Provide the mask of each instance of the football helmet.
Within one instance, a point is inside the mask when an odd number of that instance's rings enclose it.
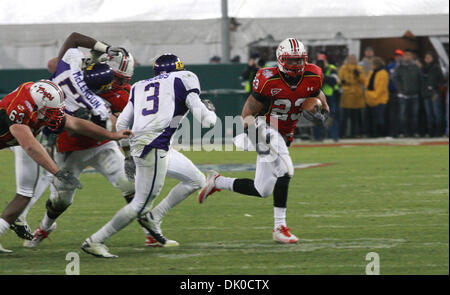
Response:
[[[55,129],[59,127],[64,117],[64,94],[62,90],[59,86],[52,82],[48,80],[39,80],[32,85],[29,90],[30,94],[38,109],[38,119],[44,120],[48,123],[46,125],[51,129]]]
[[[89,65],[83,70],[84,80],[89,89],[98,94],[110,90],[112,86],[112,82],[114,77],[114,73],[112,69],[108,64],[104,63],[94,63]]]
[[[287,38],[280,43],[276,51],[277,63],[279,70],[284,73],[292,77],[293,77],[303,74],[308,58],[307,53],[303,44],[296,39],[292,38]]]
[[[184,65],[180,58],[173,54],[169,53],[162,55],[155,60],[153,67],[153,69],[155,76],[165,73],[184,70]]]
[[[122,86],[128,83],[131,79],[134,73],[135,61],[133,56],[129,53],[126,55],[122,53],[117,54],[119,55],[113,56],[107,56],[107,63],[112,69],[114,73],[114,82]]]

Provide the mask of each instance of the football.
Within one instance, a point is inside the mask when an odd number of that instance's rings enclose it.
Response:
[[[314,97],[309,97],[311,98],[307,98],[301,105],[301,110],[303,111],[307,110],[313,112],[313,114],[316,110],[315,111],[315,106],[318,105],[320,110],[322,106],[322,102],[318,98]]]

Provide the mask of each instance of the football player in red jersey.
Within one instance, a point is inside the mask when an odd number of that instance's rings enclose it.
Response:
[[[289,182],[294,173],[293,164],[289,154],[288,147],[293,140],[293,133],[300,116],[317,123],[322,123],[326,120],[329,109],[325,95],[320,91],[323,81],[323,76],[320,68],[307,62],[307,55],[304,45],[294,38],[288,38],[281,42],[276,51],[278,67],[259,69],[253,81],[252,91],[243,108],[242,115],[246,137],[258,153],[256,167],[255,180],[249,179],[240,179],[225,177],[214,171],[208,172],[207,183],[199,193],[199,202],[203,203],[210,194],[223,189],[258,197],[267,197],[273,193],[274,199],[274,220],[273,239],[280,243],[298,243],[298,238],[292,234],[286,224],[286,208]],[[322,110],[310,111],[301,111],[302,103],[309,97],[318,97],[322,103]],[[254,118],[264,113],[264,117]],[[239,136],[235,140],[236,146],[238,140]]]
[[[81,188],[79,181],[69,172],[61,170],[50,157],[46,151],[34,137],[45,127],[56,133],[66,130],[101,140],[107,139],[116,140],[128,138],[132,131],[118,132],[111,132],[90,122],[64,114],[64,93],[60,87],[48,80],[41,80],[35,83],[28,82],[21,85],[15,90],[0,101],[0,149],[20,145],[31,158],[52,174],[67,187],[72,189]],[[30,200],[33,194],[27,195],[16,194],[15,198],[10,202],[3,212],[0,219],[0,235],[2,235],[17,218]],[[3,248],[0,244],[0,252],[11,252]]]

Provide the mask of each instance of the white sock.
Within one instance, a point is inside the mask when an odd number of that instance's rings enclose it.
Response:
[[[0,218],[0,235],[1,235],[8,229],[9,229],[10,224],[2,218]]]
[[[286,208],[274,207],[274,229],[277,229],[280,225],[286,226]]]
[[[53,219],[49,217],[48,216],[46,212],[45,215],[43,219],[40,224],[40,228],[45,231],[47,232],[51,227],[56,220],[57,219]]]
[[[190,194],[196,190],[191,185],[184,183],[178,183],[169,193],[156,207],[151,210],[154,219],[158,221],[162,219],[165,214],[172,208],[179,204],[182,201],[187,198]]]
[[[220,176],[216,178],[215,183],[217,189],[223,189],[231,191],[233,191],[233,184],[236,178],[224,177],[225,176]]]
[[[131,206],[128,204],[117,212],[113,218],[105,225],[98,231],[91,236],[91,240],[95,243],[103,243],[114,234],[122,229],[132,222],[137,216],[137,212],[133,210]]]

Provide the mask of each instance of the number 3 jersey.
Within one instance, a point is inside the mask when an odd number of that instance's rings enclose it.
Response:
[[[110,111],[103,99],[90,90],[85,83],[82,69],[82,65],[84,54],[78,49],[74,48],[70,48],[64,55],[62,59],[58,62],[57,71],[52,75],[51,80],[62,88],[66,96],[65,100],[66,112],[71,115],[80,108],[87,108],[93,116],[98,116],[102,121],[106,121],[109,117]],[[58,136],[57,143],[58,152],[64,152],[82,150],[102,145],[109,141],[100,141],[81,135],[72,136],[66,131]]]
[[[46,121],[38,119],[37,107],[29,91],[34,82],[28,82],[21,85],[15,90],[0,100],[0,149],[18,145],[18,142],[10,132],[9,127],[14,124],[23,124],[29,126],[34,136],[36,136],[46,125]],[[65,120],[63,120],[61,125],[56,129],[60,129],[65,125]]]
[[[172,136],[177,129],[179,124],[189,110],[197,107],[201,108],[205,108],[198,95],[200,94],[200,86],[199,81],[196,75],[189,71],[183,70],[160,75],[150,79],[139,81],[132,86],[129,102],[119,117],[117,123],[117,130],[121,130],[132,126],[132,130],[135,135],[130,139],[131,149],[131,154],[136,157],[143,157],[153,148],[158,148],[168,151],[171,141]],[[196,110],[192,110],[195,118]],[[189,95],[194,92],[197,95]]]
[[[266,122],[277,128],[281,135],[292,141],[293,132],[300,117],[301,110],[300,109],[301,105],[306,98],[311,97],[318,96],[323,82],[323,77],[321,69],[317,66],[313,64],[307,64],[303,75],[295,86],[287,83],[284,76],[280,73],[276,67],[272,67],[260,69],[255,76],[252,87],[252,94],[256,100],[263,102],[266,106]]]

